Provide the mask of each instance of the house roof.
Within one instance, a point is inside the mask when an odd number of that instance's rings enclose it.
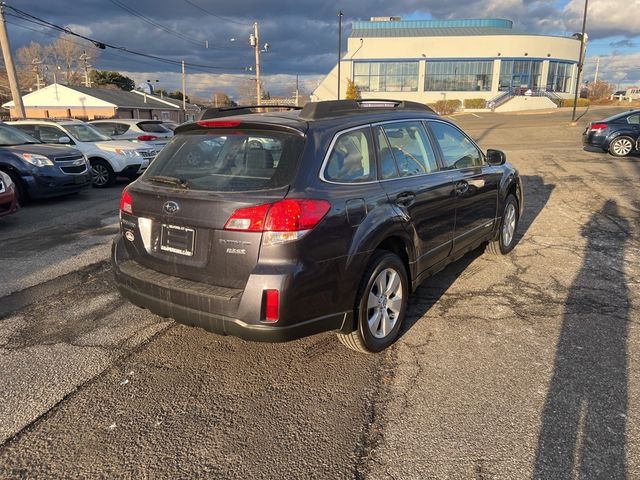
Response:
[[[173,106],[177,108],[182,109],[182,100],[176,99],[169,97],[165,97],[161,98],[156,95],[146,94],[148,99],[151,98],[158,102],[167,104]],[[197,105],[186,102],[186,109],[200,110],[201,109]],[[130,93],[136,94],[143,97],[146,93],[139,91],[135,90]]]
[[[157,109],[179,109],[179,107],[174,105],[170,105],[165,102],[158,101],[150,95],[140,95],[136,93],[127,91],[106,89],[102,88],[93,88],[81,86],[66,86],[69,88],[84,94],[110,103],[120,108]]]

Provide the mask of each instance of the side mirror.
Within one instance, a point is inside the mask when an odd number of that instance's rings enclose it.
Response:
[[[71,143],[71,139],[67,136],[62,136],[58,138],[58,143],[61,144],[69,144]]]
[[[486,156],[488,165],[497,166],[504,165],[506,162],[506,156],[504,152],[499,150],[489,149],[488,148]]]

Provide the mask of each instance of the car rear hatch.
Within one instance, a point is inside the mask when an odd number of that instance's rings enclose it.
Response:
[[[127,250],[131,259],[151,269],[179,278],[230,288],[244,288],[248,278],[257,265],[262,237],[262,231],[241,231],[224,228],[237,210],[272,203],[284,199],[297,169],[304,144],[304,133],[292,129],[258,125],[242,126],[235,122],[228,128],[193,128],[180,134],[161,152],[142,177],[124,191],[121,206],[122,228]],[[265,141],[278,144],[280,148],[270,151],[261,147]],[[222,122],[205,122],[213,127],[230,124]]]

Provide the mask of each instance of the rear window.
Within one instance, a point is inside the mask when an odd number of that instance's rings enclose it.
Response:
[[[169,133],[172,132],[161,124],[162,123],[149,122],[140,122],[136,125],[144,132],[157,133]]]
[[[153,182],[153,177],[170,177],[179,180],[191,189],[213,191],[252,191],[278,188],[290,184],[295,173],[304,145],[304,138],[298,135],[281,132],[252,130],[232,131],[217,130],[204,132],[189,132],[175,136],[162,150],[147,169],[143,177],[145,181]]]

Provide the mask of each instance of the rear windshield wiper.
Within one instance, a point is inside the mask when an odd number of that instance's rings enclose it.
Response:
[[[159,183],[172,185],[187,189],[189,188],[189,184],[187,180],[174,177],[166,176],[153,176],[145,179],[155,183]]]

